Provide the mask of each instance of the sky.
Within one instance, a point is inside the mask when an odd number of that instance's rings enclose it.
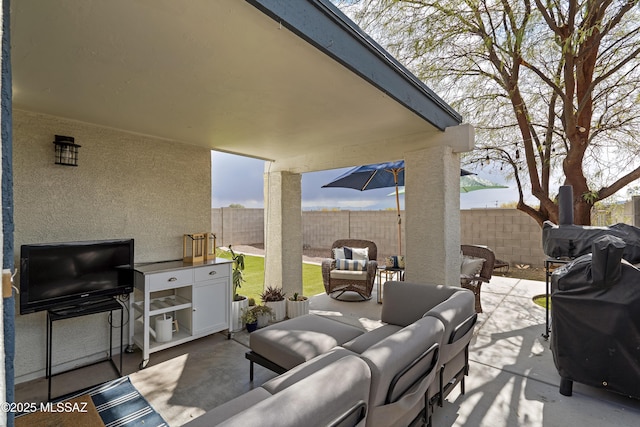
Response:
[[[264,161],[251,158],[212,151],[211,155],[212,169],[212,208],[227,207],[231,204],[239,204],[247,208],[263,208],[263,185]],[[308,173],[302,174],[302,209],[307,210],[334,209],[353,210],[370,210],[395,209],[395,197],[387,196],[393,192],[393,188],[362,191],[338,188],[321,188],[348,170],[347,168]],[[466,169],[476,173],[481,177],[500,184],[506,185],[510,188],[477,191],[460,195],[460,209],[483,208],[495,208],[504,203],[517,201],[517,191],[514,183],[507,182],[501,176],[465,167]],[[403,208],[403,199],[401,195],[401,207]]]

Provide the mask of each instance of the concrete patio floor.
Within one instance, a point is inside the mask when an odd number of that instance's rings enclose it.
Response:
[[[640,400],[632,399],[599,389],[575,383],[571,398],[559,394],[560,378],[555,367],[549,343],[543,336],[545,329],[545,310],[532,302],[532,297],[545,293],[545,283],[541,282],[498,277],[493,277],[489,285],[483,285],[482,300],[485,313],[481,314],[470,348],[470,373],[466,380],[466,393],[460,396],[458,388],[450,395],[442,408],[436,408],[433,419],[436,426],[589,426],[640,426]]]
[[[432,425],[437,426],[564,426],[640,426],[640,401],[576,383],[572,397],[561,396],[558,390],[560,379],[555,368],[548,341],[542,337],[545,327],[545,310],[532,302],[532,296],[545,293],[545,283],[501,277],[494,277],[489,284],[483,285],[482,298],[484,313],[480,314],[470,349],[470,374],[466,379],[466,394],[460,395],[458,386],[447,398],[443,408],[436,407]],[[142,371],[137,368],[141,354],[125,354],[125,375],[129,374],[134,385],[171,426],[178,426],[276,376],[271,372],[257,365],[253,385],[248,378],[248,362],[244,357],[248,342],[248,334],[244,332],[234,334],[234,339],[228,341],[225,334],[217,334],[153,354],[148,367]],[[324,295],[312,296],[310,303],[311,311],[370,329],[380,326],[380,308],[374,292],[373,298],[365,302],[339,302]],[[65,388],[78,389],[80,380],[87,381],[93,374],[85,369],[55,377],[54,395],[66,393]],[[42,401],[44,379],[17,385],[16,396],[18,401]]]

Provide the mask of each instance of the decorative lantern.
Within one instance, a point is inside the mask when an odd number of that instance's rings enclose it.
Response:
[[[216,246],[217,248],[216,240],[216,235],[213,233],[207,233],[208,239],[207,245],[207,249],[205,255],[205,260],[215,260],[216,256]]]
[[[195,263],[202,262],[204,259],[206,244],[206,233],[196,233],[192,234],[184,234],[183,239],[183,261],[186,263]]]
[[[81,146],[75,143],[74,137],[58,135],[55,135],[54,146],[55,144],[55,164],[58,164],[68,166],[78,166],[78,150]]]

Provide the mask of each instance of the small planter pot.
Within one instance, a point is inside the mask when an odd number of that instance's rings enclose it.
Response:
[[[295,301],[287,300],[287,317],[290,318],[298,317],[309,313],[309,301],[310,300],[306,299],[302,301]]]
[[[268,326],[269,322],[271,316],[268,314],[260,314],[256,317],[258,318],[257,323],[257,328],[262,328],[266,326]]]
[[[242,298],[244,299],[236,301],[232,301],[231,312],[232,321],[231,330],[233,332],[241,331],[244,327],[241,317],[243,310],[248,307],[248,299],[245,297]]]
[[[272,314],[272,321],[277,322],[284,320],[286,313],[286,303],[285,299],[280,301],[273,301],[265,302],[265,305],[271,308],[273,313]]]
[[[252,323],[247,323],[246,326],[247,331],[250,333],[256,330],[258,326],[258,322],[257,321]]]

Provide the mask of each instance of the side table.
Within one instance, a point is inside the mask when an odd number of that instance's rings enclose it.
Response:
[[[404,269],[402,268],[394,267],[378,266],[377,289],[377,301],[380,305],[382,302],[382,294],[383,276],[385,282],[391,280],[400,281],[404,281]]]
[[[64,373],[60,372],[53,374],[52,370],[53,340],[53,324],[55,321],[73,318],[95,314],[109,312],[112,320],[114,311],[120,311],[120,353],[119,368],[116,364],[113,358],[113,329],[119,327],[112,324],[110,319],[109,348],[109,353],[106,359],[73,368],[64,372],[70,371],[106,361],[108,360],[120,377],[122,374],[122,350],[124,349],[123,342],[123,323],[124,319],[123,310],[123,305],[118,302],[115,298],[110,297],[103,299],[86,301],[75,305],[66,306],[62,308],[52,308],[47,311],[46,358],[46,377],[48,381],[48,390],[47,399],[51,402],[51,387],[52,377]]]

